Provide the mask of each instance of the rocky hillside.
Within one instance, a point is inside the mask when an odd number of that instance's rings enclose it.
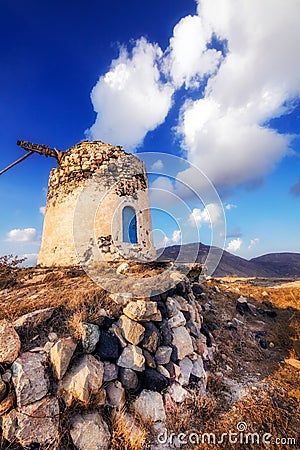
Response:
[[[297,439],[300,360],[297,296],[299,291],[280,291],[280,300],[275,290],[209,280],[199,283],[195,269],[191,278],[178,274],[177,282],[164,293],[158,294],[155,286],[152,296],[136,298],[106,293],[77,268],[63,270],[37,269],[13,269],[2,275],[0,297],[0,401],[1,449],[58,449],[62,450],[147,449],[158,450],[182,447],[177,434],[198,429],[198,439],[204,443],[203,448],[209,448],[204,433],[214,432],[218,436],[230,430],[234,432],[241,421],[259,434],[270,433],[273,437]],[[140,279],[162,271],[162,265],[126,268],[127,275]],[[247,444],[250,450],[258,445]],[[225,448],[216,443],[215,449]],[[236,448],[227,443],[226,448]],[[259,448],[270,448],[262,444]]]
[[[249,260],[239,257],[228,252],[224,251],[219,264],[213,276],[222,277],[229,275],[236,275],[242,277],[271,277],[300,278],[300,253],[274,253],[255,258]],[[158,250],[159,260],[176,260],[180,251],[180,262],[193,262],[204,263],[210,249],[210,247],[201,243],[193,243],[189,244],[185,244],[181,246],[177,245]],[[196,261],[193,261],[193,256],[196,252],[197,256]]]

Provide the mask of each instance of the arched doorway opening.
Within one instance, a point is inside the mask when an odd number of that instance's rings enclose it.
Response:
[[[125,206],[123,209],[122,214],[122,220],[123,238],[123,242],[134,244],[138,243],[137,236],[137,220],[135,211],[133,208],[129,206]]]

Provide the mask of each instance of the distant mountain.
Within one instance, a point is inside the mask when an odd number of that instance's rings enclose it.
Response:
[[[265,255],[249,260],[236,256],[224,250],[220,261],[213,275],[218,276],[235,275],[243,277],[267,277],[300,278],[300,253],[274,253]],[[210,247],[201,243],[190,243],[192,244],[176,245],[157,250],[158,260],[176,260],[179,262],[195,262],[204,263],[207,257]]]

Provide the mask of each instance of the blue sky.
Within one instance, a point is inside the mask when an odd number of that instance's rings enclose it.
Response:
[[[225,248],[246,258],[277,251],[300,251],[299,227],[300,217],[300,141],[299,134],[300,112],[300,79],[299,75],[300,37],[298,22],[300,4],[298,0],[218,0],[186,1],[154,0],[150,2],[124,1],[21,1],[0,0],[0,139],[1,167],[22,156],[23,150],[16,146],[17,139],[24,139],[64,150],[87,137],[121,145],[127,150],[139,153],[157,152],[158,166],[166,178],[171,174],[160,153],[179,156],[205,173],[212,182],[223,204],[227,226]],[[35,155],[0,177],[1,220],[0,225],[0,254],[37,254],[41,237],[47,182],[54,161]],[[153,213],[153,226],[162,230],[157,240],[169,244],[194,241],[196,225],[203,243],[210,243],[212,227],[217,226],[222,214],[212,199],[202,203],[194,197],[183,196],[189,210],[183,218],[180,209],[164,203],[165,214]],[[159,174],[151,178],[155,186],[179,194],[175,183],[166,183]],[[190,170],[183,175],[200,193],[202,186]],[[168,211],[180,220],[167,219]]]

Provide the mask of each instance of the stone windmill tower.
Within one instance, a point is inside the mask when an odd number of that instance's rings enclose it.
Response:
[[[49,148],[44,145],[33,144],[25,141],[18,141],[17,144],[27,151],[25,155],[1,171],[0,175],[25,159],[34,153],[54,157],[59,165],[51,171],[48,186],[48,192],[41,247],[38,258],[38,264],[45,266],[67,266],[104,261],[119,261],[129,259],[148,261],[156,257],[152,239],[152,230],[147,175],[144,163],[135,156],[127,153],[118,146],[114,146],[98,141],[83,141],[64,152]]]
[[[76,265],[80,262],[85,264],[90,262],[93,258],[97,261],[112,261],[128,259],[135,259],[145,261],[153,259],[155,255],[151,232],[152,230],[147,176],[144,163],[135,156],[127,153],[119,147],[112,146],[99,141],[83,141],[64,152],[60,152],[58,156],[58,168],[52,169],[49,180],[47,201],[41,247],[37,263],[44,266],[65,266]]]

